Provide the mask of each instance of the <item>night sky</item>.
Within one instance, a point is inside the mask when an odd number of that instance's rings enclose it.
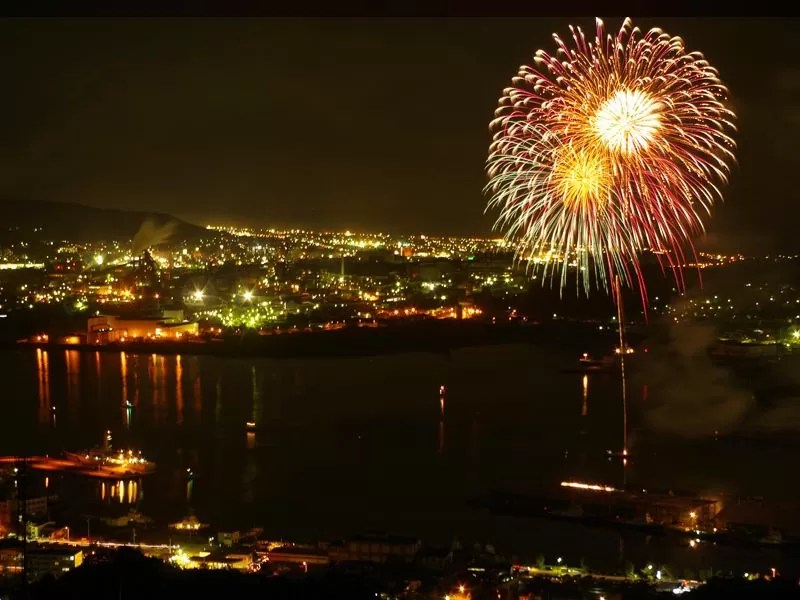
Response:
[[[553,48],[552,31],[566,32],[570,22],[592,29],[593,19],[464,18],[456,19],[378,19],[0,20],[0,68],[3,78],[0,106],[4,120],[0,142],[0,198],[72,201],[103,207],[165,211],[198,223],[221,222],[269,226],[484,235],[490,232],[493,218],[484,214],[484,162],[489,140],[488,125],[499,95],[522,62],[530,62],[537,47]],[[796,181],[800,170],[800,21],[752,19],[635,19],[641,27],[658,26],[685,39],[689,50],[701,50],[720,72],[739,118],[739,163],[712,222],[709,244],[725,248],[796,248],[800,198]],[[607,29],[616,31],[622,19],[607,18]]]

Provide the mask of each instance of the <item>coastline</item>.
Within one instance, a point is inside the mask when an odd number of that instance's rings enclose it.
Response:
[[[249,335],[193,341],[131,341],[102,345],[84,344],[63,344],[55,342],[16,342],[3,344],[6,348],[106,352],[123,352],[135,354],[176,355],[202,355],[228,357],[304,358],[317,358],[370,356],[412,352],[446,353],[459,348],[487,345],[516,343],[529,344],[552,340],[560,334],[574,342],[574,332],[567,332],[563,325],[510,323],[494,324],[486,322],[439,322],[407,323],[377,328],[348,328],[332,331],[286,333],[269,335]]]

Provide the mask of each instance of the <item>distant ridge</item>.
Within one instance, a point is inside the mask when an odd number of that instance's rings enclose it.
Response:
[[[39,240],[63,240],[75,242],[106,241],[116,240],[123,241],[132,241],[147,223],[145,229],[167,231],[170,240],[193,240],[208,236],[209,232],[204,228],[187,222],[165,213],[97,208],[75,203],[44,201],[0,200],[0,242]]]

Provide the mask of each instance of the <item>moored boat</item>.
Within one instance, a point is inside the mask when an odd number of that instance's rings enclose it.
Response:
[[[155,470],[156,464],[144,458],[140,450],[124,449],[114,450],[111,445],[112,440],[111,431],[107,430],[102,447],[75,452],[65,451],[63,456],[82,467],[87,468],[99,469],[103,468],[117,471],[122,475],[138,475],[149,474]]]

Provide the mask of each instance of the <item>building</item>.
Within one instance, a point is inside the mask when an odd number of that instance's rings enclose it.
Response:
[[[27,536],[29,540],[37,540],[41,538],[49,537],[56,528],[54,521],[48,521],[39,523],[32,521],[28,521],[26,525],[27,531]]]
[[[0,576],[6,573],[20,572],[22,568],[23,546],[21,541],[13,539],[0,540]]]
[[[270,563],[281,563],[296,564],[305,566],[320,565],[325,565],[329,564],[330,560],[328,553],[324,550],[316,548],[289,546],[280,546],[269,551],[268,556]]]
[[[200,552],[199,554],[190,557],[186,567],[191,568],[220,569],[234,569],[244,571],[249,571],[252,567],[252,556],[249,554],[231,554]]]
[[[333,544],[329,547],[329,555],[331,562],[354,561],[384,563],[391,559],[406,562],[412,562],[421,547],[421,541],[417,539],[383,534],[369,534],[358,536],[346,541]]]
[[[579,506],[584,515],[614,520],[619,519],[633,520],[643,523],[657,523],[669,526],[695,526],[699,523],[704,524],[710,523],[721,510],[722,504],[719,500],[698,498],[683,495],[628,492],[619,490],[601,491],[591,489],[569,488],[564,496],[552,498],[553,502],[563,502],[565,506]]]
[[[12,523],[17,521],[18,512],[20,508],[18,499],[10,498],[12,499],[0,500],[0,525],[7,527]],[[25,504],[25,512],[28,518],[33,517],[45,516],[48,511],[48,504],[52,497],[44,496],[39,497],[34,497],[26,499]]]
[[[240,540],[240,531],[231,531],[229,532],[219,532],[218,535],[219,544],[226,547],[232,547],[238,545]]]
[[[46,575],[50,575],[58,577],[71,570],[81,565],[83,561],[83,552],[78,549],[66,547],[63,548],[45,547],[35,547],[28,550],[26,558],[28,572],[30,580],[34,581]]]
[[[182,320],[182,311],[178,320],[174,314],[171,318],[122,318],[117,316],[105,315],[89,318],[87,326],[87,343],[100,345],[127,340],[148,339],[163,339],[176,340],[186,337],[191,337],[199,335],[199,326],[197,322],[187,322]]]

